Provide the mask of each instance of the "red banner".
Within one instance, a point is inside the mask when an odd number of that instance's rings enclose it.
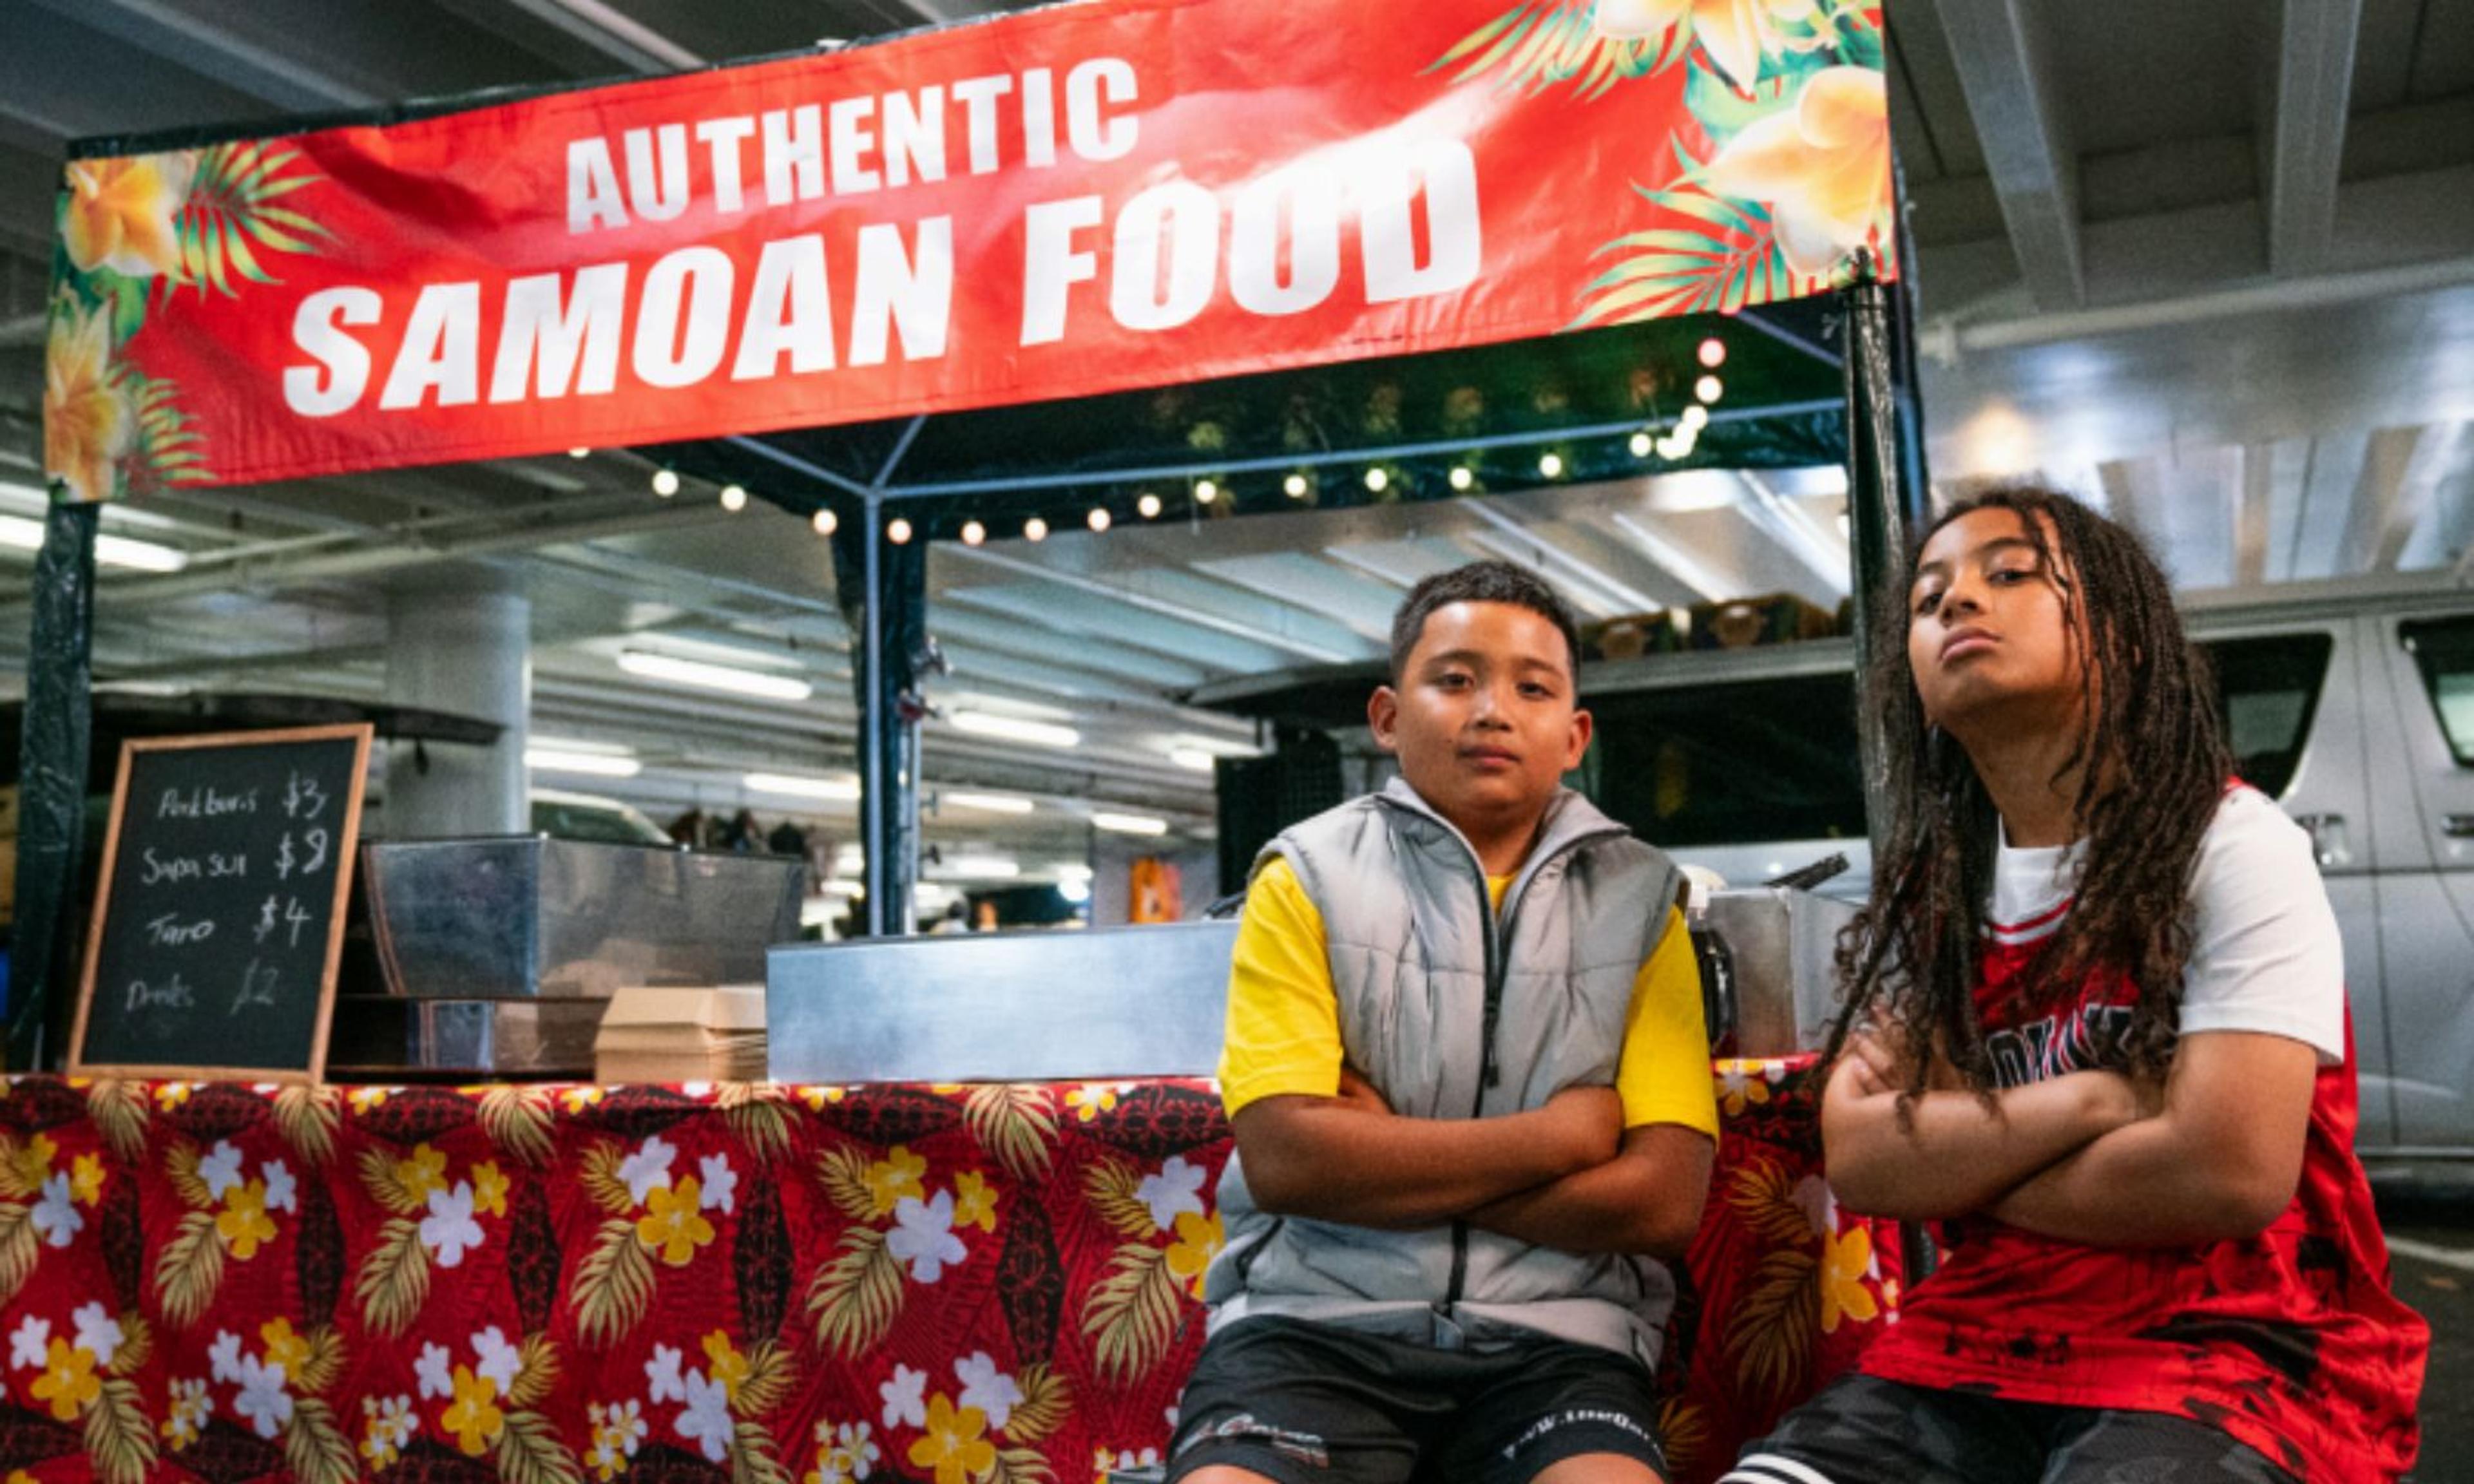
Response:
[[[46,464],[70,497],[824,424],[1074,395],[1329,361],[1503,341],[1655,315],[1736,308],[1813,291],[1856,248],[1887,249],[1891,196],[1878,0],[1602,0],[1570,4],[1392,0],[1265,5],[1227,0],[1116,0],[1054,8],[856,49],[533,98],[415,120],[69,164],[46,380]]]

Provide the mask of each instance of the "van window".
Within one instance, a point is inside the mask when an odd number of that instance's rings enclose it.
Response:
[[[2304,633],[2265,637],[2218,640],[2204,643],[2217,672],[2221,716],[2239,778],[2274,800],[2283,796],[2298,769],[2334,644],[2326,633]]]
[[[2474,768],[2474,616],[2406,623],[2399,626],[2403,644],[2413,654],[2458,766]]]
[[[1865,832],[1862,780],[1855,741],[1852,677],[1839,673],[1584,698],[1596,722],[1593,756],[1596,802],[1604,811],[1663,848],[1827,838],[1861,838]]]

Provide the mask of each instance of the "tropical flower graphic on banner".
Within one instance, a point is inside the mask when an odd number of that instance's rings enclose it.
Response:
[[[569,1294],[576,1309],[580,1333],[587,1344],[602,1345],[623,1334],[643,1316],[653,1292],[659,1267],[685,1268],[716,1240],[713,1213],[729,1214],[736,1206],[739,1176],[725,1154],[703,1155],[692,1171],[674,1168],[679,1151],[656,1134],[631,1151],[617,1141],[603,1140],[587,1152],[581,1176],[585,1188],[605,1214],[591,1252],[578,1267]]]
[[[419,1311],[427,1294],[433,1269],[455,1269],[490,1239],[482,1218],[504,1219],[510,1180],[496,1161],[475,1161],[450,1182],[447,1153],[422,1141],[406,1154],[375,1147],[362,1151],[358,1169],[365,1188],[389,1216],[380,1226],[377,1241],[361,1267],[354,1289],[368,1326],[380,1334],[400,1334]]]
[[[958,1171],[951,1187],[930,1191],[928,1161],[898,1143],[874,1161],[851,1147],[832,1150],[819,1157],[815,1171],[831,1203],[851,1224],[839,1238],[833,1259],[818,1273],[808,1288],[807,1311],[814,1323],[816,1343],[830,1353],[848,1357],[865,1352],[886,1333],[903,1307],[906,1281],[922,1287],[938,1283],[949,1268],[966,1261],[971,1251],[958,1229],[995,1230],[995,1199],[981,1171]]]
[[[1864,250],[1886,263],[1896,255],[1890,210],[1890,150],[1880,10],[1875,0],[1530,0],[1471,32],[1432,65],[1458,83],[1486,78],[1526,92],[1568,85],[1581,105],[1623,85],[1680,85],[1692,127],[1646,147],[1634,171],[1632,192],[1650,208],[1644,227],[1600,245],[1608,267],[1582,291],[1583,305],[1569,328],[1695,312],[1732,312],[1752,302],[1813,292]]]
[[[582,1477],[574,1456],[559,1439],[555,1424],[536,1408],[549,1395],[561,1373],[556,1352],[546,1334],[532,1334],[516,1343],[493,1325],[471,1334],[464,1350],[424,1342],[415,1368],[420,1400],[413,1404],[443,1438],[468,1458],[491,1457],[502,1478],[510,1480],[574,1481]]]
[[[144,325],[151,300],[186,287],[233,299],[249,285],[279,282],[270,266],[279,255],[319,253],[327,229],[292,206],[293,193],[317,181],[298,151],[261,141],[238,141],[194,150],[70,161],[63,171],[45,375],[45,470],[70,499],[91,502],[209,477],[199,437],[180,406],[177,386],[119,366],[114,352]]]
[[[1206,1210],[1202,1198],[1203,1171],[1181,1157],[1172,1155],[1155,1173],[1144,1174],[1128,1161],[1112,1158],[1094,1163],[1084,1174],[1084,1192],[1092,1207],[1127,1240],[1117,1248],[1103,1281],[1091,1291],[1083,1310],[1082,1331],[1093,1341],[1097,1364],[1105,1375],[1129,1375],[1152,1365],[1173,1340],[1182,1305],[1200,1294],[1203,1273],[1225,1241],[1221,1216]],[[1163,1234],[1171,1238],[1165,1246],[1154,1245]]]

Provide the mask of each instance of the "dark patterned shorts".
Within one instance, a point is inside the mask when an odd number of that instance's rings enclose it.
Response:
[[[1783,1420],[1768,1437],[1749,1447],[1720,1484],[2295,1484],[2293,1476],[2223,1432],[2193,1420],[2158,1413],[2039,1404],[1853,1376],[1839,1379]]]
[[[1658,1409],[1649,1374],[1629,1357],[1600,1349],[1544,1339],[1480,1351],[1448,1351],[1284,1319],[1255,1318],[1235,1324],[1209,1340],[1181,1397],[1179,1424],[1166,1470],[1172,1482],[1207,1465],[1232,1465],[1287,1484],[1400,1484],[1436,1479],[1460,1484],[1525,1484],[1551,1464],[1586,1454],[1613,1454],[1638,1460],[1663,1479],[1668,1474],[1656,1429]]]

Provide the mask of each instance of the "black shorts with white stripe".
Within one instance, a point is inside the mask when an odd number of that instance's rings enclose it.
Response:
[[[1969,1392],[1940,1391],[1857,1376],[1843,1377],[1787,1416],[1769,1436],[1748,1448],[1719,1484],[2296,1484],[2292,1476],[2229,1435],[2197,1422],[2166,1414],[2021,1402]]]

